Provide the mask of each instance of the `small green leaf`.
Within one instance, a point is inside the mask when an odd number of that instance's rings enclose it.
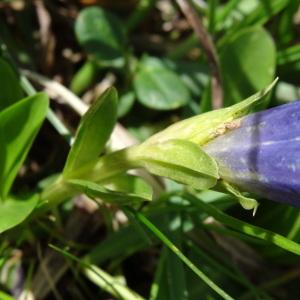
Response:
[[[98,73],[99,68],[96,63],[92,60],[87,60],[81,67],[74,75],[70,84],[70,88],[72,92],[78,95],[79,95],[84,91],[92,84],[96,77]]]
[[[118,118],[124,117],[130,110],[132,107],[135,101],[135,95],[133,91],[129,91],[121,96],[119,100],[118,109]]]
[[[17,75],[14,71],[12,67],[4,60],[0,58],[0,89],[1,93],[0,98],[0,111],[12,104],[23,97],[23,94]]]
[[[144,201],[148,201],[152,199],[152,192],[150,195],[145,193],[144,189],[141,191],[134,191],[137,193],[127,193],[120,191],[115,191],[107,189],[100,185],[90,181],[73,179],[66,182],[79,191],[86,194],[88,196],[93,199],[98,198],[106,202],[123,205],[136,203],[140,203]]]
[[[117,116],[117,91],[113,88],[109,88],[106,92],[99,97],[84,116],[83,116],[76,134],[74,143],[68,156],[66,164],[64,168],[63,175],[70,178],[75,170],[83,166],[84,164],[89,163],[97,159],[103,150],[106,143],[110,136],[116,122]]]
[[[11,228],[16,226],[25,220],[30,214],[36,206],[39,198],[36,194],[26,199],[22,199],[10,198],[5,201],[0,201],[0,233],[1,233]]]
[[[81,11],[76,21],[75,28],[76,35],[79,42],[85,49],[87,53],[101,65],[118,65],[123,64],[123,55],[126,37],[125,36],[124,27],[118,17],[99,7],[88,7]]]
[[[239,190],[229,183],[223,180],[220,180],[218,186],[216,187],[220,187],[220,191],[223,192],[228,193],[234,196],[240,203],[243,208],[247,210],[252,210],[253,208],[253,215],[255,215],[259,204],[255,199],[244,196]]]
[[[48,99],[45,93],[39,93],[35,95],[24,99],[10,106],[1,112],[0,113],[0,145],[1,143],[0,152],[0,198],[5,199],[19,170],[43,121],[46,115],[48,107]]]
[[[150,172],[157,175],[166,177],[191,186],[198,189],[208,189],[216,184],[218,177],[218,170],[216,162],[209,156],[197,145],[191,142],[183,140],[170,140],[166,142],[148,145],[142,145],[135,148],[133,155],[135,161],[138,166],[146,168]]]
[[[255,27],[238,32],[233,38],[222,50],[220,56],[220,61],[224,86],[224,93],[225,105],[228,106],[238,102],[252,94],[256,91],[261,89],[265,86],[274,78],[276,63],[276,50],[274,42],[272,38],[268,32],[262,28]]]
[[[145,106],[153,109],[162,110],[169,110],[176,109],[185,105],[186,105],[189,100],[190,96],[188,89],[178,75],[168,68],[155,60],[148,58],[141,62],[140,69],[136,75],[134,82],[134,88],[139,102]]]

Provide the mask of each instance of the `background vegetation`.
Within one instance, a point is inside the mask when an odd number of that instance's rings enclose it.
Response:
[[[259,110],[296,100],[300,91],[299,82],[300,60],[300,8],[298,0],[196,0],[192,1],[174,0],[64,0],[46,1],[38,0],[0,1],[0,30],[1,46],[0,69],[0,128],[7,128],[7,137],[0,136],[1,145],[0,160],[1,199],[6,197],[16,176],[11,193],[23,198],[31,191],[37,191],[48,185],[54,175],[62,171],[70,145],[81,116],[94,101],[110,86],[116,86],[119,96],[117,109],[118,127],[113,133],[106,151],[115,150],[146,139],[154,133],[179,120],[238,102],[267,86],[278,75],[279,82]],[[300,217],[298,208],[259,199],[261,204],[255,216],[242,209],[235,199],[228,195],[212,191],[197,191],[172,181],[138,173],[152,186],[155,200],[141,206],[126,207],[117,203],[117,197],[97,204],[84,196],[77,196],[55,207],[49,212],[36,216],[1,234],[0,245],[0,299],[101,299],[149,299],[153,300],[216,299],[299,299],[300,267]],[[1,205],[0,232],[19,223],[18,212],[30,213],[38,201],[33,197],[28,200],[26,207],[15,206],[14,199]],[[46,114],[46,96],[35,92],[43,90],[51,97],[51,108],[36,138],[37,130]],[[23,124],[28,126],[19,140],[14,140],[14,129]],[[4,109],[28,95],[33,97],[11,110]],[[144,185],[143,196],[151,199],[151,193]],[[22,163],[34,138],[34,142],[22,167]],[[22,111],[29,112],[28,120],[23,118]],[[5,215],[13,215],[7,226]],[[107,123],[114,117],[107,114]],[[11,126],[5,127],[7,119]]]

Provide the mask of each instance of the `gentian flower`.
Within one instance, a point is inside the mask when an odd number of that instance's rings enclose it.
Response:
[[[300,207],[300,101],[296,101],[291,103],[283,105],[243,117],[236,121],[233,129],[225,129],[220,135],[202,146],[205,151],[216,160],[219,167],[219,174],[222,179],[243,191],[247,191],[267,199],[286,203]]]

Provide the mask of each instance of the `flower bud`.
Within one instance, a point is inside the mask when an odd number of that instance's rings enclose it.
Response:
[[[216,160],[219,167],[219,174],[221,178],[244,191],[248,191],[264,198],[294,205],[300,207],[300,101],[296,101],[291,103],[274,108],[261,112],[249,115],[240,119],[238,128],[231,129],[226,127],[227,131],[206,144],[202,147],[210,156]]]

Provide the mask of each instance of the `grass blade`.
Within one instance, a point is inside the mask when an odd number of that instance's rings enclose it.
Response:
[[[262,240],[266,241],[266,243],[271,243],[279,247],[297,255],[300,255],[300,244],[297,243],[283,236],[273,232],[240,220],[228,215],[211,205],[207,203],[202,202],[201,200],[190,194],[185,194],[185,198],[193,204],[212,216],[218,221],[234,229],[247,235],[255,237]]]
[[[178,258],[182,260],[184,264],[188,267],[202,280],[218,294],[224,299],[228,300],[232,300],[233,298],[229,295],[222,289],[219,287],[209,278],[196,266],[181,252],[181,250],[176,247],[158,228],[145,217],[142,213],[136,212],[129,208],[127,208],[128,211],[135,216],[135,218],[143,224],[169,248]]]

